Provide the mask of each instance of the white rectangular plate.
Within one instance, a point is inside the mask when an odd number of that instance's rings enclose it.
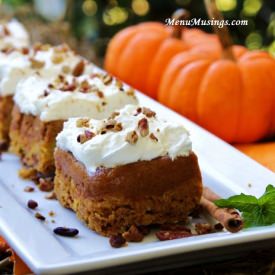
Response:
[[[3,154],[3,160],[0,164],[0,232],[20,256],[30,267],[35,273],[52,274],[62,273],[66,274],[76,272],[99,269],[147,260],[181,253],[194,252],[204,249],[275,238],[275,226],[262,227],[245,230],[236,234],[225,232],[211,234],[163,242],[157,241],[153,234],[149,236],[141,243],[131,243],[126,247],[118,249],[111,248],[108,239],[100,236],[86,228],[75,216],[73,212],[63,208],[55,201],[44,199],[45,193],[38,191],[34,184],[30,182],[19,179],[17,173],[20,166],[18,159],[10,154]],[[275,184],[275,178],[274,174],[247,157],[232,147],[191,122],[142,94],[137,94],[142,105],[149,107],[168,119],[183,123],[190,132],[193,143],[193,148],[198,156],[203,175],[204,183],[213,189],[222,196],[226,197],[233,194],[244,192],[259,196],[263,193],[267,184]],[[54,235],[52,231],[56,226],[63,226],[79,228],[80,233],[77,238],[65,238]],[[29,199],[33,199],[39,202],[38,211],[47,217],[47,222],[42,222],[34,218],[35,211],[27,209],[26,204]],[[35,192],[27,193],[23,191],[24,187],[31,185],[35,187]],[[55,212],[55,217],[49,217],[50,210]],[[55,223],[50,222],[55,219]]]

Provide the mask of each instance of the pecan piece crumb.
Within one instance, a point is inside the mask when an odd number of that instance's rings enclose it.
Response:
[[[40,61],[33,58],[30,58],[31,66],[33,69],[40,69],[44,67],[45,63],[44,61]]]
[[[126,241],[131,242],[141,242],[143,240],[144,236],[140,231],[137,226],[133,225],[129,228],[129,230],[123,233],[122,236]]]
[[[156,113],[150,109],[145,107],[142,108],[142,113],[147,117],[149,118],[157,116],[156,115]]]
[[[32,209],[36,209],[34,208],[38,207],[38,203],[37,202],[33,200],[29,200],[27,204],[28,208]]]
[[[35,213],[35,218],[36,218],[42,221],[45,221],[46,219],[43,215],[38,212]]]
[[[158,138],[152,133],[149,135],[150,139],[151,139],[156,142],[158,142]]]
[[[137,131],[130,131],[126,136],[125,140],[130,144],[132,145],[136,144],[138,140],[138,136],[136,132]]]
[[[89,127],[89,119],[85,118],[85,119],[80,118],[82,119],[78,119],[76,122],[76,127],[80,128],[83,127]]]
[[[119,235],[111,236],[109,240],[110,244],[113,248],[119,248],[123,246],[126,242],[126,241],[120,233]]]
[[[142,118],[142,119],[138,121],[138,128],[139,132],[142,137],[146,137],[149,133],[149,129],[148,120],[146,118]]]
[[[104,84],[104,85],[108,85],[111,84],[111,83],[113,79],[111,75],[107,74],[105,74],[102,79],[102,80]]]
[[[80,60],[76,65],[73,70],[72,72],[73,76],[77,76],[75,77],[82,75],[84,71],[85,67],[85,63],[84,60]]]
[[[94,133],[88,130],[86,130],[85,129],[84,134],[82,134],[78,135],[77,139],[77,143],[78,142],[82,144],[89,140],[91,140],[95,135]]]
[[[33,192],[34,190],[34,188],[30,186],[26,186],[24,189],[24,192]]]

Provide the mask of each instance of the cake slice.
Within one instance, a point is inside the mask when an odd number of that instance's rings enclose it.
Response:
[[[53,153],[55,145],[56,136],[62,129],[64,121],[72,117],[85,116],[100,119],[107,117],[117,108],[121,108],[127,104],[136,104],[137,100],[132,89],[126,88],[118,81],[114,79],[109,75],[97,71],[92,74],[79,76],[65,75],[61,74],[54,78],[49,79],[39,75],[40,74],[33,75],[20,82],[17,86],[14,99],[15,103],[12,114],[12,120],[10,130],[10,151],[20,156],[22,162],[26,169],[21,172],[22,177],[35,179],[53,177],[55,169],[54,162]]]
[[[56,174],[54,184],[55,194],[62,205],[75,211],[78,217],[88,225],[88,227],[105,236],[117,235],[126,231],[133,225],[143,225],[173,223],[185,222],[189,213],[199,204],[202,192],[202,184],[200,171],[196,155],[192,152],[191,143],[188,132],[182,125],[161,119],[151,109],[127,105],[122,109],[113,113],[108,119],[100,120],[81,118],[71,118],[65,123],[62,131],[57,135],[57,146],[55,153]]]
[[[0,55],[0,146],[3,149],[7,148],[9,143],[9,130],[13,105],[13,99],[12,99],[19,81],[35,73],[45,77],[50,77],[55,76],[61,73],[68,74],[79,75],[92,72],[93,66],[81,57],[77,55],[66,45],[61,45],[53,47],[49,45],[37,44],[30,49],[26,48],[11,48],[3,49]]]

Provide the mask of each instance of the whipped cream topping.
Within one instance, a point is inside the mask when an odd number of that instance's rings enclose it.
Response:
[[[121,108],[128,104],[138,104],[133,90],[125,87],[122,83],[114,79],[109,75],[101,73],[94,68],[94,73],[89,75],[84,75],[77,77],[70,75],[58,75],[57,77],[49,79],[37,74],[29,77],[19,82],[16,89],[14,100],[22,113],[39,116],[42,121],[65,120],[71,117],[85,116],[97,119],[107,118],[115,109]]]
[[[35,45],[33,48],[26,52],[21,50],[12,50],[5,53],[1,52],[0,63],[0,95],[3,96],[13,95],[15,93],[15,89],[19,81],[33,74],[37,73],[42,76],[48,78],[53,77],[60,73],[77,75],[89,73],[93,72],[94,66],[90,63],[89,63],[81,57],[77,55],[65,45],[61,45],[53,47],[49,45]]]
[[[71,152],[76,159],[84,165],[89,173],[95,172],[98,167],[106,167],[111,168],[143,160],[148,161],[159,157],[168,155],[173,160],[180,156],[188,156],[192,149],[192,146],[188,131],[180,124],[173,122],[169,122],[157,116],[154,112],[147,108],[143,108],[131,105],[127,105],[122,109],[112,114],[110,118],[103,120],[99,120],[80,118],[72,118],[65,122],[63,130],[57,135],[57,147],[65,151]]]
[[[18,48],[23,47],[28,47],[30,43],[29,40],[29,36],[26,30],[23,25],[19,22],[14,19],[10,21],[5,23],[0,24],[0,50],[7,48],[14,47]]]

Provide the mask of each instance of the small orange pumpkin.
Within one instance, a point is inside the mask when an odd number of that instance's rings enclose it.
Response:
[[[238,46],[233,46],[226,28],[214,28],[221,42],[222,50],[218,58],[201,53],[180,53],[173,57],[173,58],[165,70],[159,88],[158,98],[160,102],[175,110],[185,116],[212,132],[226,141],[233,143],[235,142],[244,143],[253,142],[268,136],[274,135],[275,117],[275,61],[268,53],[260,51],[254,51],[248,52],[244,47]],[[218,11],[213,0],[206,1],[210,18],[222,20],[222,16]]]
[[[179,53],[194,49],[197,47],[197,51],[201,51],[207,44],[209,50],[215,49],[214,43],[218,47],[218,41],[216,36],[212,34],[208,34],[198,29],[184,29],[180,26],[167,26],[161,23],[153,22],[147,22],[126,28],[114,36],[110,42],[107,49],[104,66],[106,70],[135,88],[140,90],[152,97],[156,99],[159,83],[165,68],[173,56]],[[188,18],[184,9],[176,12],[174,16],[175,20],[179,19]]]

